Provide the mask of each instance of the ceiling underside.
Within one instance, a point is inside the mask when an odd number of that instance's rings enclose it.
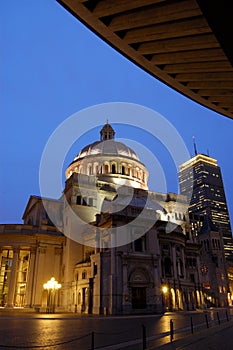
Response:
[[[233,118],[233,91],[232,40],[232,25],[231,12],[225,5],[225,0],[216,2],[209,0],[183,0],[179,1],[159,0],[58,0],[64,7],[109,44],[150,74],[191,99],[223,115]],[[213,8],[213,3],[217,3],[217,8]]]

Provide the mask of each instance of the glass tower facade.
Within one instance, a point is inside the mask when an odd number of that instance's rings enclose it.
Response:
[[[193,232],[198,232],[198,228],[202,225],[203,216],[208,213],[216,227],[221,231],[224,242],[224,250],[226,259],[233,262],[233,244],[231,227],[222,178],[221,171],[215,159],[203,154],[198,154],[187,161],[180,166],[179,176],[180,194],[187,195],[190,200],[189,210]]]

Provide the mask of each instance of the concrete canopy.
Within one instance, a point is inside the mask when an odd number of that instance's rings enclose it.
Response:
[[[204,106],[233,119],[233,48],[232,44],[233,25],[229,1],[195,0],[92,0],[56,0],[64,7],[100,37],[132,61],[150,74],[181,93]]]

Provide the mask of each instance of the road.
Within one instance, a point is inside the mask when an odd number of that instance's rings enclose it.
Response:
[[[0,349],[44,349],[67,350],[75,349],[88,350],[92,348],[97,349],[118,349],[137,350],[142,349],[142,325],[145,326],[148,347],[159,345],[170,341],[170,320],[173,320],[174,332],[174,338],[177,339],[191,333],[191,316],[194,329],[194,334],[198,329],[207,327],[206,319],[209,327],[218,323],[217,312],[221,323],[225,322],[228,314],[230,318],[230,311],[226,316],[226,310],[221,309],[205,312],[177,312],[173,313],[169,312],[162,316],[155,315],[147,316],[101,317],[80,317],[74,314],[32,314],[8,313],[0,312]]]

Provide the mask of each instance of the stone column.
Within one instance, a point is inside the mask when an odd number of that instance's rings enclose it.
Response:
[[[199,294],[200,298],[198,307],[199,305],[200,309],[203,305],[204,303],[204,298],[202,292],[202,287],[201,268],[200,259],[198,256],[196,259],[197,275],[198,280],[197,282]]]
[[[176,256],[176,249],[175,245],[172,245],[172,256],[173,270],[174,278],[177,279],[177,271]]]
[[[123,270],[123,294],[124,296],[128,295],[128,278],[127,265],[128,267],[127,261],[125,257],[124,256],[122,260]]]
[[[128,313],[129,309],[130,311],[131,305],[129,299],[129,294],[128,279],[128,268],[127,257],[125,253],[125,257],[123,254],[122,261],[122,284],[123,284],[122,288],[123,298],[122,302],[123,306],[123,313]]]
[[[155,299],[155,306],[158,311],[159,309],[159,312],[163,310],[160,310],[161,306],[161,300],[162,294],[161,285],[161,281],[159,276],[158,265],[159,263],[156,257],[154,257],[153,262],[153,277],[154,281]]]
[[[35,270],[35,251],[31,251],[30,254],[29,271],[28,269],[27,283],[25,299],[25,307],[32,307],[32,296],[34,280]]]
[[[43,290],[43,284],[48,281],[45,278],[46,274],[45,265],[46,267],[46,262],[45,258],[46,254],[46,248],[48,247],[43,246],[39,246],[37,249],[36,257],[36,261],[34,278],[33,295],[32,300],[33,306],[38,307],[40,307],[42,302]]]
[[[116,237],[115,236],[115,232],[112,232],[111,235],[111,258],[110,256],[111,262],[111,270],[109,278],[109,302],[109,313],[111,314],[115,314],[116,304],[116,261],[116,254],[115,241]]]
[[[8,293],[7,298],[7,302],[6,307],[12,308],[14,305],[14,300],[16,283],[17,275],[18,260],[19,256],[19,251],[18,249],[14,249],[13,256],[12,266],[11,269],[9,281]]]
[[[182,255],[183,269],[184,277],[185,281],[187,277],[186,274],[186,264],[184,250],[182,247]]]

